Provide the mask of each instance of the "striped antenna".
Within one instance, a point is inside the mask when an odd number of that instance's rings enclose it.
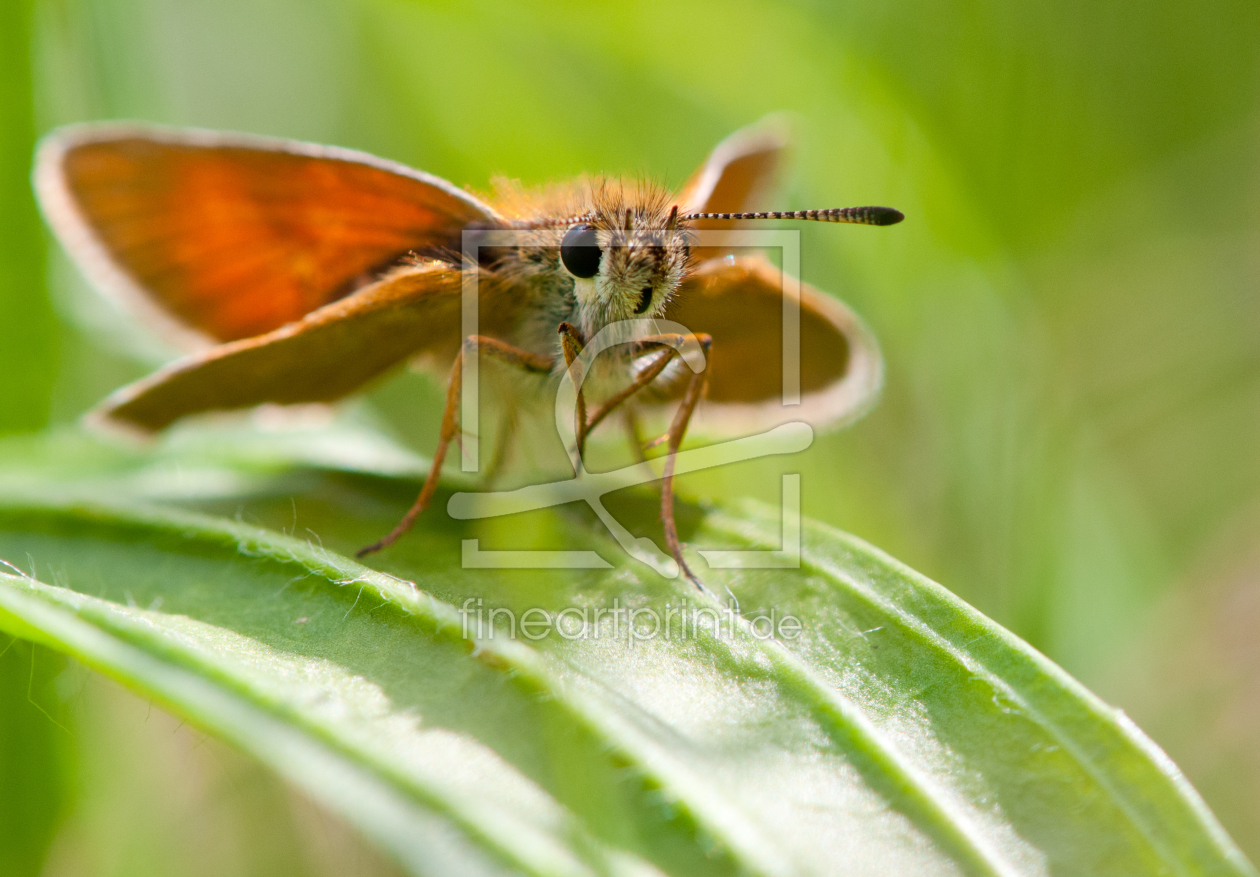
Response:
[[[566,227],[590,221],[594,218],[589,214],[560,218],[547,218],[528,220],[509,221],[504,227],[512,229],[532,229]]]
[[[882,226],[895,224],[904,220],[904,215],[896,209],[878,206],[857,207],[781,212],[705,213],[691,213],[680,217],[685,220],[804,220],[875,225]]]

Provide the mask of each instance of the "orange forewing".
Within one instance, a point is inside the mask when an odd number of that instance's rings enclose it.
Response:
[[[422,352],[449,362],[460,344],[461,278],[459,270],[447,263],[431,262],[397,269],[383,279],[284,327],[254,338],[224,344],[205,353],[189,356],[113,394],[94,413],[98,419],[145,432],[158,430],[185,416],[206,411],[238,409],[265,403],[289,404],[332,401],[347,395],[409,357]],[[519,298],[492,283],[486,283],[483,330],[489,334],[505,333],[517,317]]]
[[[459,231],[471,222],[494,220],[493,210],[442,180],[368,155],[340,149],[236,135],[142,127],[85,126],[54,133],[41,147],[35,178],[50,223],[98,283],[152,306],[185,327],[219,342],[263,335],[342,297],[410,251],[459,247]]]
[[[784,288],[783,274],[761,256],[707,260],[683,283],[664,315],[694,332],[712,335],[713,345],[708,365],[708,387],[699,425],[716,432],[737,432],[778,422],[801,419],[818,426],[848,421],[864,412],[878,393],[882,380],[881,357],[872,335],[850,309],[804,284],[799,284],[800,341],[799,378],[801,405],[783,405],[783,299],[793,291]]]

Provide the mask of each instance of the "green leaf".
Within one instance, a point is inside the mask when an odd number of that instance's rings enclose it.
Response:
[[[70,436],[8,445],[0,475],[0,555],[13,565],[0,579],[0,629],[73,655],[260,759],[351,820],[415,873],[648,874],[1041,874],[1255,874],[1169,760],[1120,713],[1104,705],[1042,656],[940,587],[854,537],[806,521],[800,569],[709,571],[707,593],[624,560],[592,519],[564,509],[475,523],[456,523],[438,509],[371,569],[348,558],[395,522],[417,486],[410,477],[363,474],[347,437],[325,432],[323,444],[277,439],[174,441],[147,455],[106,448]],[[728,508],[682,508],[683,538],[693,546],[762,551],[780,546],[779,510],[750,503]],[[461,570],[461,540],[473,538],[486,548],[564,547],[594,550],[617,564],[610,570]],[[570,625],[536,640],[507,634],[505,609],[519,622],[529,609],[592,620],[582,637]],[[636,535],[657,535],[654,495],[629,490],[609,507]],[[299,466],[285,449],[323,447]],[[650,611],[675,625],[650,637]],[[417,468],[402,455],[386,467],[397,474]],[[713,612],[698,623],[687,625],[686,607]],[[500,609],[498,632],[477,621]]]

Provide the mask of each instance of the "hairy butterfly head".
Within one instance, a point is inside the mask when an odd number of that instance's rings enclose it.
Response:
[[[590,209],[565,229],[560,246],[560,265],[573,279],[577,300],[601,324],[630,319],[660,317],[685,276],[689,257],[690,228],[678,218],[677,210],[664,190],[644,189],[631,193],[620,187],[602,186],[593,190]]]

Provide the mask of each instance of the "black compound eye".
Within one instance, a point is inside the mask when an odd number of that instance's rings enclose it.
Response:
[[[569,229],[562,241],[560,251],[561,262],[572,275],[579,278],[591,278],[598,274],[602,253],[599,247],[595,229],[587,225],[577,225]]]
[[[653,291],[653,287],[649,285],[642,288],[640,295],[640,300],[634,311],[636,315],[645,313],[652,303]]]

